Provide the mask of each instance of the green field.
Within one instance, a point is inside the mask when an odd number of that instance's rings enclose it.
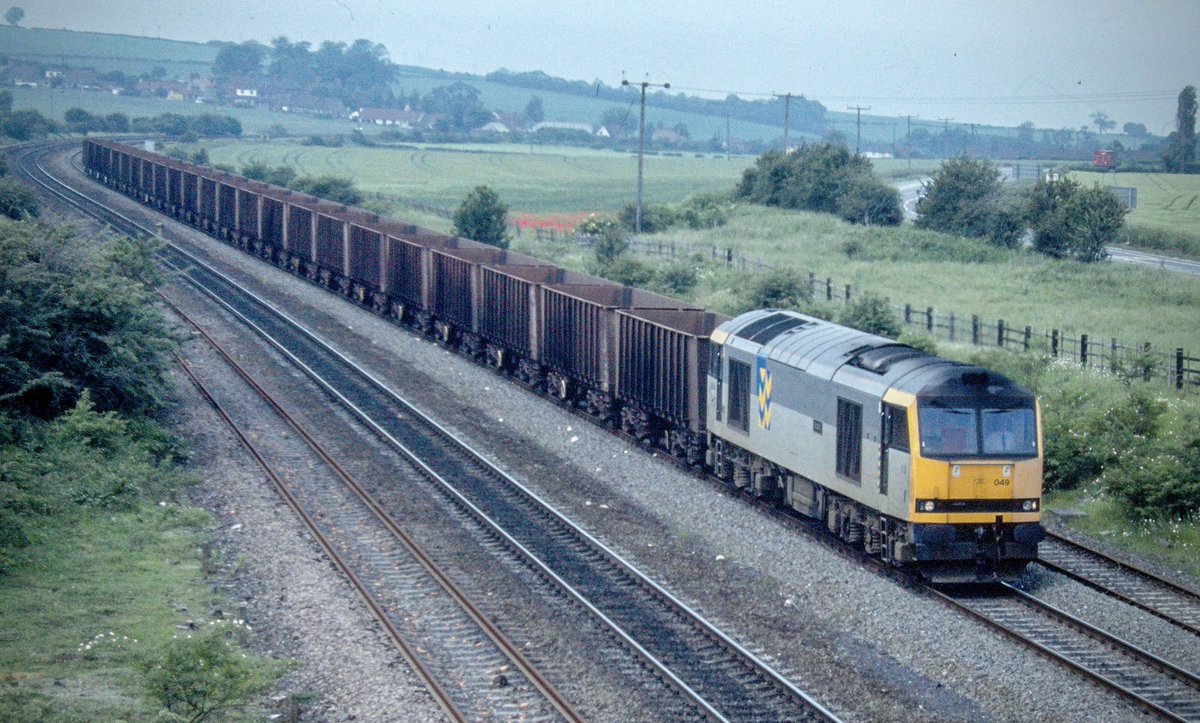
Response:
[[[61,122],[65,111],[75,106],[94,114],[123,113],[130,117],[150,117],[165,113],[188,115],[211,113],[235,117],[242,123],[244,135],[249,136],[266,134],[270,126],[281,124],[289,134],[299,135],[322,134],[350,134],[356,126],[351,121],[326,119],[296,114],[278,113],[261,109],[228,107],[179,101],[168,101],[162,98],[122,96],[98,91],[13,88],[14,108],[36,110]],[[367,134],[374,132],[368,127]]]
[[[1116,263],[1088,265],[1052,260],[1027,252],[998,250],[981,241],[963,241],[906,227],[899,229],[853,227],[831,216],[744,206],[724,228],[704,231],[669,231],[652,238],[682,246],[730,248],[772,266],[788,266],[861,290],[875,290],[896,303],[954,313],[968,323],[973,313],[989,324],[1003,318],[1007,325],[1108,340],[1114,337],[1127,344],[1152,343],[1155,348],[1200,351],[1200,279]],[[241,166],[255,158],[271,164],[289,163],[308,175],[331,173],[353,177],[363,190],[451,209],[479,182],[493,186],[514,214],[565,215],[589,211],[610,212],[635,198],[636,159],[630,155],[581,149],[537,148],[515,146],[459,148],[431,147],[396,149],[348,147],[334,149],[282,143],[251,144],[230,141],[204,144],[213,160]],[[751,159],[649,157],[645,164],[646,203],[677,202],[696,192],[729,191]],[[734,291],[712,286],[699,301],[721,308]],[[849,256],[844,250],[848,242],[859,243],[870,251]],[[546,247],[540,253],[552,256],[560,251]],[[905,161],[890,161],[898,170]]]
[[[562,214],[615,211],[636,198],[637,161],[634,154],[571,148],[518,145],[452,147],[365,148],[353,145],[340,148],[308,147],[284,143],[249,144],[229,141],[203,143],[214,163],[231,163],[239,168],[255,159],[272,165],[287,164],[308,175],[333,174],[353,177],[363,190],[445,208],[455,208],[472,188],[482,183],[493,187],[515,213]],[[677,202],[697,192],[728,192],[752,160],[747,158],[646,156],[644,172],[644,197],[647,204]]]
[[[1169,237],[1181,237],[1192,242],[1177,248],[1158,246],[1161,250],[1200,258],[1200,175],[1190,175],[1159,173],[1102,173],[1078,172],[1071,176],[1089,186],[1095,183],[1105,186],[1133,187],[1137,189],[1137,206],[1126,218],[1134,234],[1140,229],[1151,229]]]
[[[64,64],[74,67],[90,67],[101,73],[116,70],[135,76],[150,72],[156,67],[162,67],[170,77],[187,78],[192,72],[208,77],[218,49],[215,45],[125,35],[5,26],[0,26],[0,47],[10,59],[52,65]]]

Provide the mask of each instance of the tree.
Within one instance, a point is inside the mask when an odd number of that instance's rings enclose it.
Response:
[[[1126,135],[1138,137],[1143,137],[1148,135],[1148,129],[1144,123],[1126,122],[1123,126],[1123,131]]]
[[[18,6],[13,6],[6,12],[5,17],[6,21],[12,26],[17,27],[24,17],[25,13],[24,9]]]
[[[917,206],[917,217],[915,225],[919,228],[975,237],[988,236],[994,225],[994,216],[999,204],[1002,177],[998,166],[985,159],[961,156],[944,162],[924,188],[924,194]]]
[[[508,207],[500,201],[497,193],[485,184],[475,187],[467,196],[455,213],[453,219],[453,231],[456,235],[501,248],[507,248],[509,244],[506,219]]]
[[[1127,209],[1117,196],[1108,189],[1097,185],[1086,189],[1073,180],[1064,179],[1056,181],[1039,181],[1028,193],[1026,200],[1026,218],[1034,230],[1034,247],[1038,252],[1058,258],[1071,258],[1085,262],[1099,261],[1107,257],[1106,246],[1114,242],[1123,226]]]
[[[0,115],[7,115],[12,112],[13,98],[11,91],[5,90],[0,90]]]
[[[525,106],[523,116],[525,121],[530,124],[535,124],[544,120],[544,113],[543,102],[539,96],[533,95]]]
[[[1197,110],[1196,86],[1188,85],[1179,93],[1176,120],[1176,131],[1171,134],[1170,143],[1170,148],[1163,157],[1168,171],[1184,171],[1195,159],[1195,122]]]
[[[903,219],[900,194],[897,189],[871,176],[859,176],[849,183],[838,203],[838,213],[845,220],[852,223],[867,225],[899,225]]]
[[[735,191],[736,196],[765,205],[838,214],[840,201],[857,178],[870,177],[871,165],[866,158],[850,152],[845,146],[822,143],[802,147],[788,153],[769,151],[763,154],[752,168],[746,169]]]
[[[1097,127],[1099,133],[1102,134],[1116,127],[1117,122],[1110,119],[1108,115],[1101,111],[1096,111],[1091,114],[1092,123]]]
[[[445,116],[450,129],[461,131],[473,130],[486,123],[492,116],[479,98],[480,92],[477,88],[458,81],[448,86],[440,86],[433,88],[422,104],[424,111]]]
[[[632,119],[629,110],[615,107],[605,110],[600,119],[599,126],[605,128],[613,138],[619,138],[631,135],[636,128],[636,118]]]
[[[212,72],[213,78],[224,79],[240,75],[256,75],[260,73],[262,65],[267,53],[267,48],[256,41],[250,40],[240,44],[234,43],[225,43],[221,45],[213,64]]]

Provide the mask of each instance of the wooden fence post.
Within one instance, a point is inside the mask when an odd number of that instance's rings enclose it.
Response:
[[[1115,373],[1118,367],[1117,360],[1118,341],[1115,337],[1111,338],[1110,351],[1110,362],[1109,367],[1111,372]]]
[[[933,329],[933,322],[934,318],[933,313],[933,307],[927,307],[926,312],[926,330],[932,333]]]
[[[978,315],[972,315],[972,344],[976,345],[980,345],[980,323]]]
[[[1024,337],[1023,348],[1026,353],[1030,350],[1031,342],[1032,331],[1031,327],[1027,325],[1024,330]]]
[[[1002,319],[997,321],[997,346],[1004,349],[1006,338],[1004,322]]]
[[[1057,358],[1059,354],[1059,348],[1060,338],[1058,329],[1053,329],[1051,335],[1051,354],[1053,358]]]
[[[1080,365],[1086,367],[1088,362],[1088,338],[1087,334],[1081,334],[1080,341]]]
[[[1184,350],[1181,348],[1177,348],[1175,355],[1175,383],[1176,389],[1182,389],[1184,381]]]
[[[904,306],[904,324],[911,324],[911,304],[906,303]]]
[[[825,282],[826,290],[826,301],[832,301],[833,296],[832,287],[832,282],[831,277],[827,277]]]
[[[846,284],[844,289],[845,299],[845,303],[849,303],[851,299],[851,284]]]
[[[815,277],[815,273],[810,271],[808,274],[808,282],[809,298],[815,298],[816,294]]]
[[[951,342],[955,341],[955,313],[951,311],[948,318],[949,330],[949,338]]]

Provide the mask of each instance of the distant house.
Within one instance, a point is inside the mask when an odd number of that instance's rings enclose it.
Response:
[[[68,88],[77,89],[105,89],[112,86],[100,80],[96,71],[92,68],[71,68],[64,72],[63,77],[63,85]]]
[[[8,70],[6,76],[8,80],[11,84],[19,87],[39,87],[39,85],[45,84],[45,78],[44,73],[40,68],[30,65],[11,65]]]
[[[610,138],[611,136],[606,126],[600,126],[595,132],[595,136],[603,138]]]
[[[593,135],[593,128],[590,124],[556,121],[545,121],[534,124],[530,129],[534,133],[542,131],[568,131],[581,132],[589,135]]]
[[[361,108],[356,113],[352,113],[350,117],[360,123],[399,127],[407,129],[430,128],[435,120],[434,116],[420,111],[372,108]]]
[[[503,122],[498,120],[494,120],[479,128],[480,131],[493,133],[508,134],[512,132],[510,127]]]
[[[260,95],[260,79],[248,76],[236,76],[223,81],[219,88],[221,96],[231,101],[236,105],[257,106]]]
[[[186,84],[178,81],[155,81],[139,80],[136,86],[136,91],[142,95],[152,95],[177,100],[182,100],[190,95],[190,90]]]
[[[330,118],[347,118],[348,111],[342,102],[333,98],[299,94],[273,97],[272,105],[283,112],[297,113]]]

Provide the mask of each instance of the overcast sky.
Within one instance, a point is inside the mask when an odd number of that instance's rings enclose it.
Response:
[[[1104,111],[1120,125],[1128,121],[1145,123],[1152,132],[1165,134],[1173,129],[1177,94],[1186,84],[1200,85],[1200,1],[1110,0],[839,2],[832,0],[691,0],[687,2],[632,0],[285,0],[12,0],[27,11],[22,25],[145,35],[185,40],[268,40],[279,35],[307,41],[368,39],[386,45],[394,62],[477,73],[498,69],[541,70],[555,76],[616,84],[624,78],[666,83],[691,93],[742,94],[801,93],[839,111],[851,105],[871,106],[871,115],[917,114],[920,118],[1012,125],[1031,119],[1038,127],[1075,128],[1090,123],[1093,111]]]

